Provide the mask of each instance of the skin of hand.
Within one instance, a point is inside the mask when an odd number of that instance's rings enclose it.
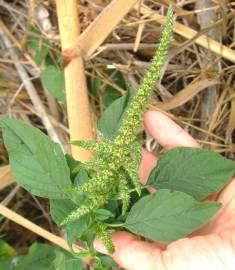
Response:
[[[220,192],[210,198],[221,202],[223,206],[215,216],[203,227],[188,237],[173,242],[167,245],[163,245],[159,243],[143,241],[130,233],[122,231],[113,233],[112,237],[115,248],[115,253],[111,255],[115,261],[122,267],[127,270],[229,270],[235,269],[235,179]],[[165,149],[169,150],[175,147],[183,146],[192,147],[200,147],[196,141],[183,129],[162,113],[153,111],[149,111],[145,113],[144,124],[147,130]],[[151,170],[156,164],[157,158],[144,149],[139,174],[142,182],[145,183]],[[108,254],[101,241],[95,239],[94,246],[100,253]]]

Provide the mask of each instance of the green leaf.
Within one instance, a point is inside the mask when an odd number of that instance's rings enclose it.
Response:
[[[49,45],[47,47],[47,45],[45,46],[41,45],[40,48],[40,50],[35,54],[34,59],[37,65],[40,66],[48,54],[50,50]]]
[[[105,106],[106,107],[110,105],[114,100],[120,97],[120,93],[115,87],[115,86],[109,84],[103,77],[99,77],[93,76],[91,75],[87,80],[88,89],[95,97],[99,97],[100,88],[104,90],[103,102]],[[110,78],[108,81],[116,82],[114,83],[123,89],[126,89],[126,85],[125,80],[121,72],[115,69],[109,69],[105,70],[105,72]]]
[[[77,174],[74,180],[74,187],[77,187],[82,185],[89,180],[89,176],[87,172],[83,169],[81,169]]]
[[[148,180],[147,184],[157,189],[168,189],[182,191],[192,196],[197,199],[201,199],[219,190],[231,180],[235,171],[235,162],[225,158],[214,152],[207,150],[196,148],[181,147],[169,151],[163,155],[157,163],[157,166],[152,171]]]
[[[114,214],[110,211],[106,209],[97,209],[94,211],[97,219],[102,221],[103,220],[109,219],[110,217],[114,217]]]
[[[61,249],[46,244],[34,243],[30,248],[28,254],[24,256],[18,257],[13,258],[15,259],[4,261],[0,261],[0,270],[58,270],[83,270],[83,265],[81,259],[76,258],[71,254]]]
[[[117,265],[115,261],[109,256],[104,256],[100,254],[96,254],[94,257],[94,262],[95,260],[94,266],[94,270],[111,270],[109,269],[121,270]]]
[[[125,227],[132,232],[150,239],[166,243],[179,239],[186,236],[202,226],[215,214],[220,207],[220,204],[212,201],[204,202],[198,202],[192,197],[184,193],[177,191],[172,192],[168,190],[160,190],[156,192],[141,198],[131,209],[127,217],[124,227]]]
[[[70,178],[74,184],[75,179],[77,175],[77,172],[74,172],[74,170],[78,165],[83,164],[80,161],[76,160],[71,156],[66,154],[65,156],[67,163],[68,166],[70,170]]]
[[[17,255],[17,253],[11,246],[1,239],[0,240],[0,260],[3,259],[8,259]]]
[[[72,201],[68,199],[54,199],[50,200],[50,212],[53,219],[56,223],[58,226],[63,221],[66,216],[77,208],[77,205]]]
[[[126,95],[123,96],[114,101],[105,111],[102,117],[99,122],[99,129],[103,135],[107,138],[112,139],[117,135],[122,119],[123,116],[132,99],[135,94],[135,90],[134,89],[130,87]]]
[[[83,264],[81,259],[75,257],[70,253],[61,249],[45,244],[35,243],[30,247],[28,255],[18,257],[14,257],[13,259],[4,260],[4,261],[0,260],[0,270],[58,270],[83,270]]]
[[[58,269],[65,270],[83,270],[83,264],[81,260],[79,259],[72,258],[74,259],[69,259],[65,260],[65,264],[64,268],[60,268]]]
[[[32,27],[31,32],[35,34],[30,35],[28,39],[28,45],[33,51],[34,59],[37,65],[40,66],[47,56],[50,50],[50,44],[49,40],[46,37],[45,38],[37,27]]]
[[[55,270],[52,266],[52,262],[55,258],[55,248],[46,244],[35,243],[30,247],[29,251],[29,255],[21,257],[18,263],[16,268],[12,268],[15,270]]]
[[[112,267],[117,267],[117,265],[115,261],[109,256],[102,256],[100,257],[102,264],[110,269]]]
[[[51,200],[50,203],[50,211],[54,221],[59,225],[70,213],[76,209],[81,205],[85,198],[85,196],[75,192],[76,193],[71,193],[71,197],[70,198],[71,200],[66,199],[60,200]],[[89,216],[84,216],[72,222],[68,223],[65,227],[65,228],[67,235],[67,240],[70,247],[71,249],[73,243],[75,239],[81,238],[81,237],[87,229],[88,231],[89,223]],[[88,175],[87,175],[86,171],[82,170],[77,174],[77,175],[74,180],[74,187],[77,187],[78,185],[83,183],[89,179]]]
[[[54,261],[53,260],[53,265],[55,270],[82,270],[83,268],[83,264],[81,260],[82,259],[75,258],[70,254],[67,252],[57,249],[55,251],[56,257]]]
[[[84,232],[81,238],[82,241],[86,242],[88,247],[90,248],[88,249],[93,249],[93,243],[96,236],[96,232],[94,228],[92,227],[89,228],[89,229]]]
[[[104,94],[103,99],[104,106],[107,108],[109,106],[117,99],[121,97],[121,93],[115,87],[115,86],[107,84]],[[105,73],[107,73],[109,76],[112,82],[113,82],[117,85],[123,89],[126,89],[126,84],[123,76],[121,72],[115,69],[107,69]]]
[[[40,78],[43,85],[56,99],[65,103],[66,103],[65,90],[65,85],[64,72],[61,70],[60,70],[54,66],[50,65],[52,66],[49,66],[41,73]]]
[[[64,155],[59,145],[53,142],[44,134],[39,130],[16,119],[8,119],[4,118],[0,120],[0,126],[3,130],[3,134],[4,142],[8,151],[11,169],[20,185],[33,194],[38,196],[50,198],[64,198],[68,195],[62,191],[71,187],[70,174]]]
[[[67,226],[66,224],[66,228],[67,240],[68,244],[72,250],[72,245],[75,240],[81,238],[84,233],[88,228],[87,219],[87,217],[82,217],[77,220],[70,222]]]
[[[76,160],[71,156],[67,154],[65,156],[67,163],[67,164],[69,168],[71,173],[72,173],[75,168],[79,165],[81,164],[81,162],[77,160]]]
[[[89,178],[88,173],[84,170],[82,168],[82,170],[78,172],[74,180],[73,187],[75,188],[82,185],[89,180]],[[81,205],[84,201],[86,198],[86,196],[82,194],[80,194],[76,192],[72,192],[71,194],[70,192],[70,197],[76,204]]]
[[[15,258],[13,259],[5,259],[1,260],[0,258],[0,270],[15,270],[15,263],[14,265]]]
[[[107,107],[111,105],[116,99],[120,98],[121,95],[120,92],[111,86],[110,87],[106,87],[108,88],[106,89],[103,97],[103,102],[105,107]]]
[[[111,80],[111,81],[115,82],[118,86],[124,89],[126,89],[126,83],[122,73],[119,70],[115,69],[106,69],[105,73],[108,74]]]
[[[73,211],[78,207],[75,203],[70,200],[50,200],[50,211],[53,219],[58,225]],[[83,234],[88,228],[88,220],[86,216],[85,216],[67,224],[65,228],[67,235],[67,240],[70,247],[72,247],[72,244],[75,239],[80,238]]]

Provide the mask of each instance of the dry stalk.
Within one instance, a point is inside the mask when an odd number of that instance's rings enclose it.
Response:
[[[224,45],[210,38],[205,35],[202,35],[198,36],[198,32],[182,24],[175,22],[174,25],[174,32],[178,34],[187,39],[193,39],[194,37],[198,37],[195,39],[195,43],[224,58],[234,63],[235,63],[235,51]],[[147,15],[147,14],[156,21],[161,24],[164,24],[166,20],[166,17],[159,14],[155,12],[150,8],[144,5],[142,5],[140,10],[142,14]],[[134,9],[139,10],[139,5],[136,5]]]
[[[45,239],[58,246],[64,249],[69,251],[70,249],[66,241],[66,240],[51,233],[37,225],[25,218],[6,207],[0,204],[0,215],[1,215],[31,231]],[[78,246],[74,244],[72,249],[76,252],[80,252],[82,249]],[[85,263],[89,263],[89,259],[87,256],[84,260]]]
[[[70,59],[77,56],[81,56],[85,59],[89,58],[101,44],[105,39],[114,29],[120,21],[129,11],[132,7],[136,4],[137,0],[114,0],[108,5],[104,9],[81,35],[72,46],[67,46],[69,47],[65,49],[71,49],[66,51],[65,55]]]
[[[5,165],[7,166],[1,166],[0,169],[0,190],[4,189],[6,187],[15,182],[15,178],[12,173],[9,165]]]
[[[201,128],[207,129],[212,125],[208,124],[213,120],[213,115],[216,105],[217,101],[218,89],[216,86],[210,86],[206,91],[202,93],[201,108],[201,119],[206,120],[201,122]],[[198,23],[202,29],[215,22],[217,18],[216,13],[212,10],[208,10],[197,14]],[[206,69],[210,66],[213,65],[213,68],[218,72],[219,68],[219,64],[213,64],[213,60],[216,56],[212,53],[202,49],[202,56],[199,62],[202,69]],[[208,30],[207,36],[215,40],[219,41],[220,36],[221,36],[219,27]],[[207,8],[212,6],[213,4],[211,0],[197,0],[196,5],[199,9]]]
[[[215,79],[211,80],[207,79],[203,79],[199,78],[200,79],[196,82],[192,82],[182,90],[177,93],[176,95],[164,102],[154,103],[152,103],[158,107],[156,108],[166,111],[174,109],[184,104],[195,96],[202,91],[208,88],[209,87],[214,86],[220,84],[220,82],[219,81]]]
[[[69,59],[81,54],[86,59],[90,58],[92,54],[96,51],[107,36],[111,31],[109,31],[108,26],[104,26],[103,22],[113,20],[113,14],[111,17],[110,13],[105,14],[105,8],[103,11],[96,19],[87,29],[77,40],[75,46],[67,50],[66,55]],[[201,35],[196,31],[182,24],[175,22],[174,25],[174,32],[189,40],[195,39],[195,43],[224,58],[234,63],[235,63],[235,51],[226,46],[221,44],[213,39],[208,37],[205,35]],[[144,15],[148,15],[151,19],[156,21],[161,24],[165,24],[166,17],[159,14],[155,12],[150,8],[142,4],[142,5],[137,4],[134,6],[135,10],[140,11]],[[102,23],[96,24],[96,20],[100,17]],[[94,38],[95,42],[91,42]],[[99,33],[99,35],[96,34]]]
[[[71,141],[78,140],[90,140],[93,138],[92,125],[89,104],[83,60],[80,56],[70,62],[65,69],[65,80],[66,94],[67,106],[68,120],[70,132],[70,137]],[[80,32],[80,27],[76,0],[69,0],[65,2],[62,0],[56,0],[56,4],[58,17],[62,50],[65,50],[72,47]],[[83,161],[91,160],[91,154],[88,150],[75,146],[71,147],[73,157],[78,160]]]

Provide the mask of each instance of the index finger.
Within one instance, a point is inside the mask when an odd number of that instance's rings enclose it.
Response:
[[[168,117],[162,113],[157,111],[149,111],[145,113],[144,120],[144,125],[147,130],[152,137],[161,145],[166,149],[169,150],[173,148],[182,146],[185,147],[200,147],[200,146],[187,132]]]

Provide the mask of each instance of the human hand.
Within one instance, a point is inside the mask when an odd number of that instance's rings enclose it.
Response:
[[[115,253],[111,255],[116,262],[127,270],[229,270],[235,269],[235,180],[233,180],[225,189],[213,198],[220,202],[224,205],[217,214],[203,227],[191,236],[173,242],[168,245],[164,245],[155,242],[153,243],[141,241],[138,237],[126,232],[116,232],[111,235],[115,246]],[[145,114],[144,123],[147,130],[164,148],[168,150],[178,146],[200,147],[194,139],[186,132],[169,118],[159,112],[150,111]],[[157,158],[147,151],[144,151],[140,168],[139,173],[142,183],[146,182],[149,174],[156,163]],[[99,252],[107,254],[107,252],[101,241],[95,239],[94,246]]]

